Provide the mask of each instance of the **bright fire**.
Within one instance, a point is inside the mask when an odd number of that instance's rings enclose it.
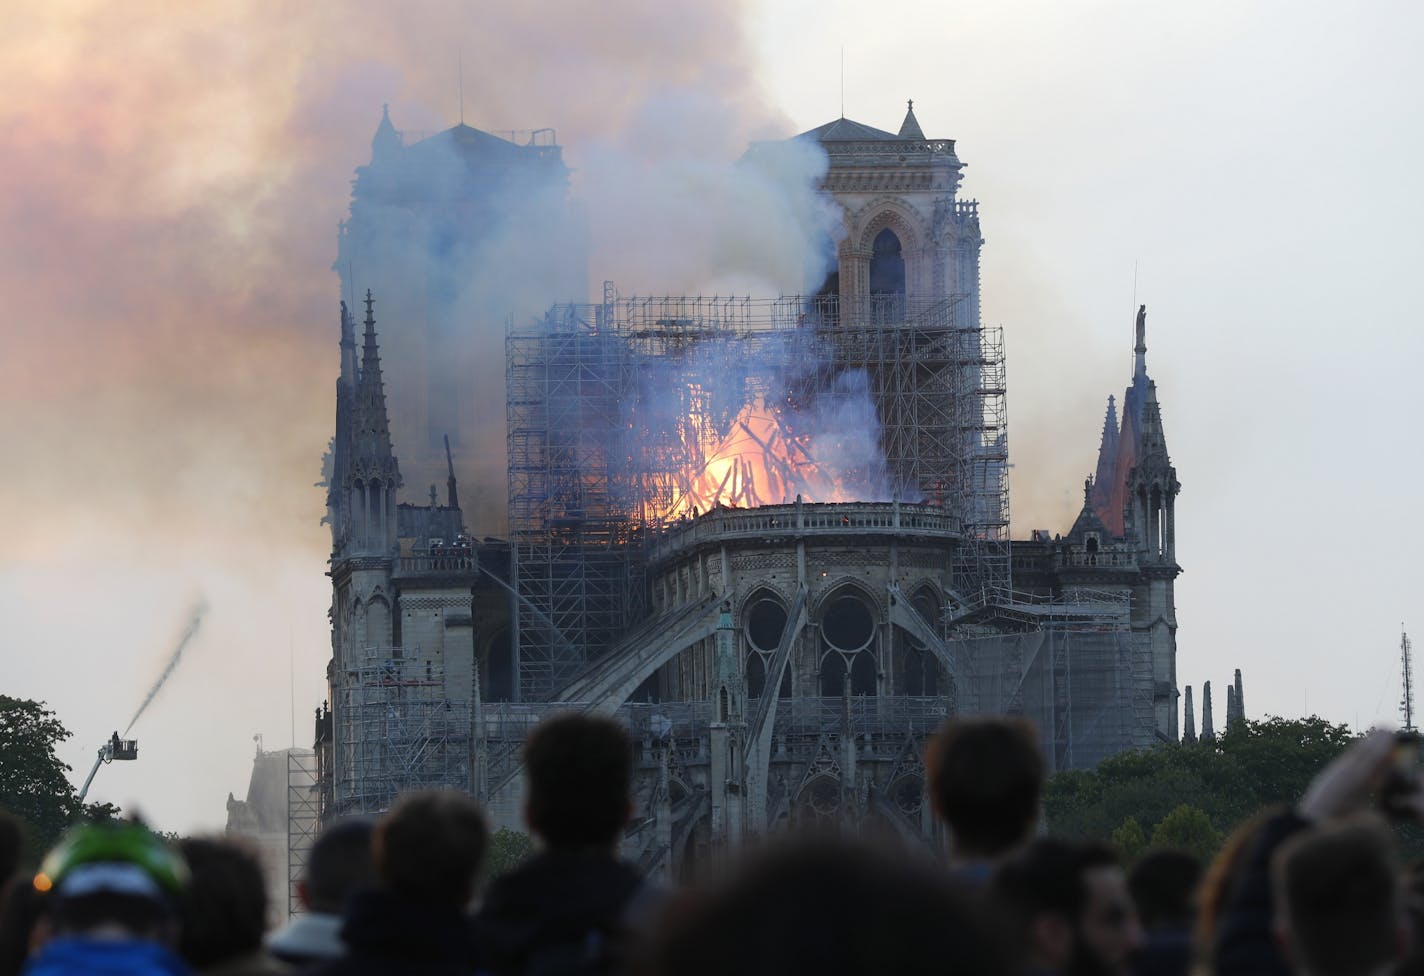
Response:
[[[810,436],[789,431],[775,412],[759,400],[743,408],[722,440],[707,450],[703,459],[684,475],[681,493],[664,516],[672,518],[706,512],[716,507],[747,507],[791,503],[799,495],[807,502],[838,502],[856,500],[842,477],[814,459]]]

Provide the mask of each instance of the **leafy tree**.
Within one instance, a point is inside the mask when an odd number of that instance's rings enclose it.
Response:
[[[1295,802],[1303,793],[1313,778],[1358,737],[1346,726],[1333,724],[1316,716],[1291,720],[1274,717],[1258,722],[1247,721],[1241,730],[1234,729],[1220,740],[1219,745],[1222,755],[1231,762],[1237,782],[1248,790],[1251,801],[1237,819],[1244,819],[1262,806]]]
[[[1050,831],[1065,836],[1108,840],[1131,818],[1139,824],[1160,825],[1183,804],[1201,812],[1219,839],[1264,806],[1294,803],[1324,766],[1356,738],[1349,728],[1314,716],[1303,719],[1274,718],[1236,723],[1219,739],[1191,744],[1169,743],[1108,758],[1092,770],[1065,771],[1049,780],[1043,806]]]
[[[20,819],[26,830],[25,858],[28,863],[36,863],[67,828],[82,816],[100,819],[118,815],[118,808],[108,804],[81,806],[76,791],[66,775],[72,770],[55,753],[56,746],[70,738],[71,734],[44,703],[0,695],[0,806]]]
[[[531,856],[535,850],[534,842],[527,834],[506,828],[500,828],[491,836],[483,870],[484,877],[487,881],[495,879],[512,870]]]
[[[1152,844],[1153,848],[1173,848],[1191,853],[1204,860],[1214,855],[1221,843],[1221,834],[1216,830],[1207,814],[1199,808],[1182,803],[1153,827]]]
[[[1113,845],[1117,848],[1125,863],[1130,863],[1138,858],[1147,847],[1147,839],[1139,822],[1134,817],[1128,817],[1112,833],[1111,838]]]

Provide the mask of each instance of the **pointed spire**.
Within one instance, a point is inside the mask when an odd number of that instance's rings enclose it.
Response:
[[[1185,691],[1184,724],[1184,730],[1182,740],[1184,744],[1195,744],[1197,740],[1194,711],[1192,686],[1186,686]]]
[[[393,485],[399,485],[399,476],[391,441],[386,403],[383,386],[373,309],[374,302],[369,289],[365,297],[366,312],[361,367],[355,393],[354,438],[354,460],[361,464],[368,478],[379,478]]]
[[[1244,700],[1241,669],[1237,668],[1234,673],[1234,698],[1236,713],[1236,717],[1240,722],[1245,720]]]
[[[1208,681],[1203,683],[1202,726],[1199,738],[1203,741],[1214,741],[1216,737],[1213,725],[1212,708],[1211,683]]]
[[[1145,304],[1139,307],[1135,324],[1136,336],[1134,366],[1134,383],[1140,378],[1146,378],[1145,357],[1147,347],[1145,340],[1146,317]]]
[[[1084,504],[1067,537],[1073,545],[1087,545],[1090,537],[1096,537],[1101,544],[1111,534],[1096,512],[1093,502],[1095,487],[1092,477],[1087,477],[1084,482]]]
[[[1109,394],[1094,481],[1093,506],[1099,517],[1115,534],[1120,535],[1121,504],[1114,505],[1115,480],[1119,439],[1119,427],[1114,396]],[[1115,509],[1117,514],[1113,517]]]
[[[391,122],[387,104],[383,104],[383,114],[372,141],[372,153],[371,162],[374,166],[392,162],[399,154],[403,147],[401,138]]]
[[[1225,730],[1229,732],[1236,724],[1237,712],[1234,694],[1235,694],[1233,685],[1228,684],[1227,691]]]
[[[460,509],[458,494],[458,490],[448,433],[444,437],[444,443],[447,460],[448,475],[447,482],[447,506],[454,511]]]
[[[913,100],[908,100],[907,112],[898,134],[901,139],[925,140],[925,136],[913,112]]]

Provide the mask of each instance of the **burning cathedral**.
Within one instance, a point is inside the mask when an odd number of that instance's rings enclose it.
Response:
[[[636,747],[637,791],[624,851],[649,871],[675,876],[749,836],[821,822],[935,843],[921,759],[925,739],[953,714],[1022,714],[1039,727],[1049,769],[1085,768],[1118,751],[1178,737],[1174,601],[1176,480],[1145,355],[1145,310],[1137,313],[1135,368],[1120,406],[1110,397],[1096,467],[1073,525],[1009,540],[1004,354],[1001,333],[980,323],[978,203],[961,195],[962,166],[953,140],[926,138],[910,108],[897,132],[840,118],[782,144],[754,144],[746,160],[792,144],[825,154],[818,191],[843,221],[830,273],[817,295],[774,298],[625,297],[607,283],[598,302],[529,308],[530,296],[588,294],[579,213],[566,202],[568,174],[551,130],[493,135],[463,125],[426,138],[400,133],[383,117],[340,234],[337,266],[348,301],[341,306],[335,435],[325,469],[333,594],[329,700],[316,714],[317,788],[321,817],[384,809],[399,791],[454,786],[479,798],[497,826],[520,827],[522,739],[543,716],[566,709],[607,713],[627,725]],[[478,320],[502,325],[483,346],[461,341]],[[536,228],[560,247],[507,246]]]

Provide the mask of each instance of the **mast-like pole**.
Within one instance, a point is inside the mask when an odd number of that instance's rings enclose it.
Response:
[[[1410,641],[1402,626],[1401,637],[1401,658],[1403,693],[1400,707],[1403,715],[1405,731],[1416,731],[1413,719],[1412,660]]]

